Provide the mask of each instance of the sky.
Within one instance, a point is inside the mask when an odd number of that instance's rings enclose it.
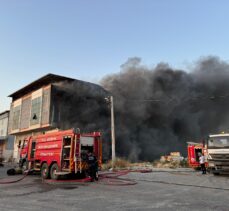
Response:
[[[229,55],[229,31],[228,27],[229,13],[229,0],[190,0],[69,0],[0,0],[0,112],[10,108],[11,99],[7,96],[31,82],[49,73],[66,76],[97,83],[106,75],[119,72],[122,64],[132,57],[141,57],[143,63],[152,67],[161,62],[169,63],[172,67],[186,69],[201,57],[212,55],[228,61]]]

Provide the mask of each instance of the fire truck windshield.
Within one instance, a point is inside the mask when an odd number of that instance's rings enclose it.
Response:
[[[219,137],[209,137],[208,144],[208,148],[229,148],[229,136],[223,136]]]

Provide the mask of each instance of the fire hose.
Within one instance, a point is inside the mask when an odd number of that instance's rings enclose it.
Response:
[[[23,179],[29,175],[30,171],[29,170],[25,172],[23,176],[15,180],[7,180],[4,178],[3,177],[0,181],[0,184],[9,184],[16,183],[23,180]]]
[[[153,172],[152,170],[148,170],[142,169],[144,170],[122,170],[104,173],[99,174],[99,180],[98,184],[109,185],[116,186],[120,186],[133,185],[137,184],[137,181],[156,183],[158,183],[168,185],[173,185],[184,186],[202,188],[213,189],[220,190],[229,191],[229,189],[227,188],[212,187],[208,186],[198,185],[186,184],[171,182],[162,181],[158,180],[151,180],[139,179],[135,180],[126,178],[119,178],[121,177],[133,172],[140,173],[149,173]],[[66,182],[83,183],[81,184],[92,181],[91,180],[90,178],[83,178],[85,179],[67,180],[45,180],[46,183],[51,184],[61,184],[61,182],[66,183]],[[21,181],[26,177],[29,175],[30,171],[27,171],[22,177],[15,180],[5,180],[5,178],[0,178],[0,184],[10,184],[15,183]],[[154,171],[154,173],[161,172],[172,173],[169,171]]]
[[[121,186],[130,185],[134,185],[138,183],[134,180],[125,178],[121,178],[119,177],[124,176],[131,172],[148,173],[153,171],[151,170],[123,170],[119,171],[115,171],[106,173],[103,173],[99,174],[99,183],[101,184],[108,185]],[[59,184],[63,182],[65,183],[67,182],[82,183],[89,182],[92,180],[88,177],[83,179],[69,180],[45,180],[43,181],[49,184],[50,184],[54,183]],[[15,180],[6,180],[4,177],[0,182],[0,184],[10,184],[15,183],[21,181],[26,177],[28,176],[31,171],[29,170],[25,172],[25,173],[23,176]]]
[[[119,177],[124,176],[131,172],[148,173],[153,171],[151,170],[121,170],[117,171],[116,171],[104,173],[100,173],[99,175],[99,179],[97,183],[100,184],[106,185],[121,186],[134,185],[138,183],[135,180],[126,178],[121,178]],[[60,184],[64,183],[65,184],[69,183],[71,184],[75,184],[79,183],[84,184],[91,181],[91,177],[87,177],[83,179],[67,180],[44,180],[43,182],[50,184]]]
[[[123,170],[121,171],[116,171],[107,173],[103,173],[99,175],[99,179],[100,183],[107,185],[119,186],[134,185],[138,183],[134,180],[132,179],[122,178],[119,177],[124,176],[132,172],[145,173],[149,173],[153,171],[151,170]]]

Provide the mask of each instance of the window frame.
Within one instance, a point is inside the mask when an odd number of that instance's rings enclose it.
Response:
[[[42,95],[40,96],[38,96],[32,99],[31,100],[31,104],[30,119],[30,126],[38,125],[41,124],[41,120],[42,108]],[[37,119],[35,121],[33,118],[34,114],[37,115]],[[33,104],[34,101],[39,101],[37,102]],[[39,105],[39,106],[37,109],[36,107]],[[35,110],[35,112],[33,111]],[[35,106],[35,109],[34,108]]]

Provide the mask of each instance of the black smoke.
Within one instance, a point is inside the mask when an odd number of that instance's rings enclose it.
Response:
[[[105,89],[112,93],[114,97],[115,107],[116,143],[117,154],[128,158],[132,160],[152,160],[171,151],[179,151],[186,155],[186,141],[197,141],[203,139],[210,133],[216,133],[229,130],[229,64],[216,57],[208,57],[201,59],[193,65],[192,69],[187,71],[175,69],[164,63],[159,63],[156,67],[152,68],[142,65],[141,59],[137,58],[129,59],[125,64],[121,66],[121,71],[117,74],[109,75],[102,79],[101,83]]]
[[[109,159],[110,147],[110,115],[108,106],[105,99],[110,94],[100,86],[95,84],[77,80],[71,82],[67,81],[60,82],[53,84],[52,91],[52,115],[52,126],[64,130],[72,128],[79,128],[82,133],[87,133],[91,132],[98,131],[102,132],[103,138],[103,159],[105,160]]]

